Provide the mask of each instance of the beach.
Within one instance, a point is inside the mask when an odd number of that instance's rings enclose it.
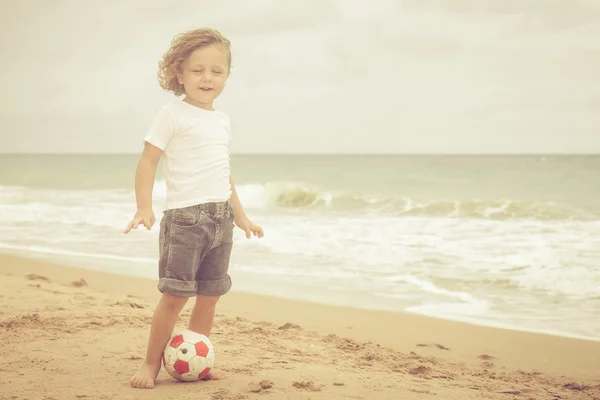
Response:
[[[0,400],[189,399],[227,400],[260,399],[441,399],[600,400],[600,62],[600,1],[419,0],[375,2],[163,2],[64,2],[7,2],[2,8],[4,72],[0,167]],[[228,178],[234,213],[233,248],[227,259],[232,290],[220,300],[211,339],[224,380],[181,383],[161,369],[155,390],[132,389],[129,381],[144,359],[153,313],[161,295],[157,288],[163,218],[179,191],[186,206],[224,198]],[[179,46],[182,32],[200,25],[216,29],[228,40],[203,39]],[[154,174],[147,171],[144,138],[165,137],[153,142],[165,150]],[[154,226],[123,233],[142,208]],[[246,238],[244,216],[264,229],[264,236]],[[186,102],[186,113],[169,117],[164,104]],[[190,298],[175,328],[185,328],[195,302]],[[190,261],[204,269],[206,258]],[[209,194],[218,181],[222,190]],[[215,60],[200,62],[209,53]]]
[[[179,383],[161,370],[155,390],[130,389],[128,380],[142,361],[154,306],[159,298],[155,280],[117,275],[12,255],[1,255],[0,260],[0,332],[1,338],[0,399],[89,399],[244,399],[261,398],[290,399],[600,399],[600,342],[480,326],[410,314],[348,308],[236,292],[232,291],[221,299],[211,339],[216,349],[216,365],[228,374],[223,381]],[[194,300],[184,308],[177,326],[184,328]]]

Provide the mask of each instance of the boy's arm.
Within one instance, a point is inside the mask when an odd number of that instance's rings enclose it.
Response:
[[[238,221],[241,221],[247,217],[244,210],[240,200],[237,194],[233,180],[231,174],[229,179],[231,190],[231,196],[230,200],[234,213],[236,225],[240,226],[239,225]]]
[[[247,216],[244,210],[240,200],[237,194],[231,175],[229,179],[232,193],[230,199],[234,214],[234,222],[237,227],[245,231],[247,239],[250,239],[251,235],[257,236],[257,237],[261,238],[265,235],[262,227],[252,222]]]
[[[149,231],[155,221],[152,205],[152,196],[157,166],[163,151],[157,147],[145,141],[144,149],[137,166],[135,178],[135,189],[137,209],[136,214],[123,233],[128,233],[131,229],[135,229],[142,223]]]

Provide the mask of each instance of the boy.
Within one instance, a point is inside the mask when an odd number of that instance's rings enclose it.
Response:
[[[253,236],[263,237],[263,230],[246,216],[235,189],[230,173],[229,153],[230,145],[230,123],[226,114],[213,108],[213,102],[221,94],[230,73],[231,63],[230,42],[214,29],[196,29],[176,36],[159,64],[159,81],[162,88],[184,98],[171,101],[159,110],[145,138],[145,146],[136,170],[135,186],[137,211],[124,233],[143,225],[150,230],[155,221],[152,205],[152,194],[157,163],[162,155],[167,189],[165,209],[160,225],[159,244],[159,280],[158,289],[163,294],[154,312],[145,361],[129,383],[135,388],[152,388],[161,366],[162,351],[170,336],[180,312],[190,297],[196,297],[188,328],[209,337],[213,323],[216,304],[220,297],[229,291],[231,284],[228,269],[234,224],[245,231],[247,239]],[[207,379],[222,379],[224,375],[222,371],[213,369]]]

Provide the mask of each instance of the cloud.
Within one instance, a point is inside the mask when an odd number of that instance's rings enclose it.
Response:
[[[403,152],[446,149],[450,151],[494,151],[500,149],[563,149],[569,135],[579,135],[581,150],[600,149],[600,139],[590,139],[598,130],[600,63],[600,8],[594,1],[530,0],[380,0],[376,1],[314,0],[287,2],[272,0],[214,2],[141,0],[100,2],[26,0],[0,4],[0,20],[6,33],[0,37],[0,49],[4,55],[0,117],[8,128],[0,132],[0,139],[9,149],[50,149],[40,138],[52,140],[52,151],[136,151],[154,111],[171,96],[162,92],[156,83],[157,61],[167,49],[174,34],[193,27],[212,25],[233,41],[233,74],[219,105],[231,114],[236,130],[235,151]],[[558,135],[540,144],[540,134]]]

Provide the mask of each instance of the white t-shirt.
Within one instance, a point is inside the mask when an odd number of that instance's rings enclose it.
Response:
[[[178,99],[164,105],[157,113],[144,140],[164,151],[163,156],[163,170],[167,189],[164,209],[181,208],[208,202],[219,202],[229,200],[231,193],[230,180],[230,148],[231,140],[229,116],[221,111],[210,111],[199,108]]]

